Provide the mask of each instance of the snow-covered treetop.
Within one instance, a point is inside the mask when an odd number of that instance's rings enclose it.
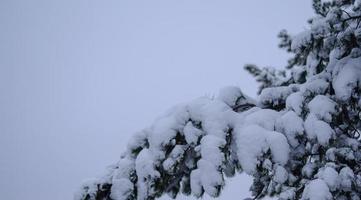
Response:
[[[280,199],[326,200],[331,199],[350,199],[359,200],[361,195],[361,146],[360,142],[361,116],[361,24],[361,0],[342,0],[326,1],[314,0],[313,5],[317,16],[311,19],[309,29],[292,37],[283,30],[279,36],[281,40],[280,47],[293,54],[285,70],[279,71],[268,68],[261,69],[254,65],[247,65],[246,70],[253,74],[261,84],[259,97],[255,101],[244,94],[236,87],[227,87],[221,90],[216,98],[202,97],[188,103],[176,106],[160,117],[149,127],[135,134],[118,162],[109,167],[104,176],[84,183],[75,196],[75,200],[150,200],[165,194],[174,198],[180,193],[200,197],[205,193],[213,197],[219,196],[225,184],[224,176],[233,176],[237,173],[244,172],[252,176],[254,180],[251,190],[254,198],[261,198],[265,196],[276,196]]]

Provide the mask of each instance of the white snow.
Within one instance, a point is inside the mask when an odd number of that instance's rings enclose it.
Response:
[[[311,113],[315,114],[318,119],[323,120],[327,122],[331,122],[332,118],[332,115],[336,113],[337,111],[336,106],[337,106],[336,102],[335,102],[328,97],[323,95],[318,95],[315,97],[309,102],[308,107]]]
[[[303,192],[302,196],[302,200],[329,200],[333,199],[332,194],[331,194],[327,185],[322,179],[316,179],[311,181],[307,184]]]
[[[202,195],[203,191],[203,189],[201,181],[201,171],[198,169],[196,169],[192,171],[190,177],[190,183],[192,194],[196,196],[196,197],[200,197]]]
[[[219,170],[225,161],[225,157],[221,150],[225,146],[226,142],[225,140],[213,135],[207,135],[202,138],[201,143],[201,154],[202,158],[198,161],[197,165],[200,172],[200,181],[204,189],[209,195],[214,197],[218,195],[219,186],[224,186],[223,175]]]
[[[282,184],[286,182],[288,178],[288,174],[287,170],[283,167],[279,165],[276,165],[275,169],[275,173],[273,179],[276,182],[280,184]]]
[[[225,103],[229,106],[232,107],[238,104],[245,104],[249,103],[251,104],[255,104],[255,101],[246,95],[242,93],[242,91],[238,88],[240,87],[231,86],[227,86],[229,87],[225,87],[220,90],[218,95],[217,98]]]
[[[197,142],[200,136],[203,135],[203,131],[193,126],[192,122],[188,122],[184,128],[183,131],[185,138],[188,144],[197,144]]]
[[[352,94],[356,88],[360,88],[361,86],[361,57],[357,58],[352,58],[346,57],[337,62],[336,66],[333,71],[333,85],[335,92],[336,96],[339,100],[346,101],[352,96]]]
[[[172,169],[173,171],[175,165],[183,158],[183,156],[185,149],[185,145],[175,145],[171,152],[166,160],[164,160],[162,164],[165,171],[172,172]]]
[[[89,198],[95,198],[95,197],[98,187],[99,182],[98,179],[89,179],[84,181],[79,189],[79,190],[74,193],[74,199],[76,200],[80,200],[84,199],[86,194],[87,194],[91,197]]]
[[[314,54],[312,52],[307,56],[306,67],[307,73],[307,77],[310,77],[316,74],[317,70],[317,66],[318,66],[320,62],[320,58],[319,58]]]
[[[295,199],[295,188],[287,188],[287,189],[281,192],[279,196],[279,199],[282,200],[291,200]]]
[[[154,188],[150,187],[154,180],[160,177],[160,176],[159,172],[155,169],[154,161],[153,160],[152,153],[147,149],[143,149],[139,154],[136,159],[135,165],[136,171],[138,177],[137,186],[137,195],[138,193],[137,199],[140,200],[146,200],[148,195],[152,195],[154,192]]]
[[[295,51],[300,49],[301,47],[306,46],[309,42],[310,44],[311,36],[311,32],[308,30],[300,33],[295,36],[293,36],[291,45],[291,49]]]
[[[197,164],[200,171],[200,179],[202,186],[208,195],[215,197],[217,196],[219,187],[223,186],[224,185],[224,181],[222,173],[218,171],[216,165],[204,159],[200,159]]]
[[[299,89],[298,85],[294,85],[276,87],[264,88],[259,96],[259,100],[262,105],[269,105],[267,104],[275,105],[279,105],[285,102],[287,97],[294,92],[297,92]]]
[[[317,118],[313,113],[310,113],[307,117],[304,124],[305,128],[305,130],[309,139],[317,139],[318,143],[324,146],[328,144],[329,141],[334,134],[334,132],[333,130],[328,123],[325,122],[318,119]]]
[[[309,78],[306,83],[305,83],[300,86],[300,90],[303,94],[301,95],[305,96],[321,94],[324,94],[328,88],[329,87],[329,83],[325,80],[327,78],[327,74],[319,74]]]
[[[319,170],[319,171],[316,176],[316,177],[321,179],[325,181],[325,182],[328,186],[330,190],[331,191],[335,191],[337,189],[339,182],[338,173],[334,168],[330,167],[326,167],[324,168]]]
[[[118,164],[118,168],[115,169],[113,175],[110,197],[115,200],[126,200],[126,199],[133,191],[134,186],[132,182],[130,180],[130,174],[134,168],[134,161],[127,159],[121,159]]]
[[[150,149],[155,159],[163,159],[165,155],[163,150],[162,152],[163,147],[171,142],[171,141],[178,133],[183,131],[184,126],[189,119],[189,115],[184,105],[178,105],[169,110],[166,114],[158,118],[153,124],[150,128],[147,136],[149,143]]]
[[[321,17],[319,18],[314,18],[312,21],[311,28],[312,36],[316,39],[322,38],[326,36],[329,32],[331,27],[330,26],[328,22],[327,23],[326,18]]]
[[[121,178],[123,179],[113,179],[111,189],[110,197],[114,200],[126,200],[128,196],[129,195],[130,195],[133,190],[133,183],[131,182],[127,179]]]
[[[202,159],[207,161],[218,167],[219,166],[221,166],[224,161],[225,158],[222,152],[221,153],[221,148],[223,148],[225,146],[226,142],[225,140],[212,135],[207,135],[203,137],[201,141],[201,151]]]
[[[279,118],[277,119],[276,124],[276,131],[280,132],[285,134],[287,138],[289,143],[292,147],[296,147],[299,143],[296,137],[296,136],[303,135],[304,129],[303,124],[303,120],[296,113],[292,111],[288,111]]]
[[[352,170],[348,167],[345,167],[341,169],[339,173],[339,178],[341,190],[346,191],[351,191],[352,183],[354,178],[354,174]]]
[[[288,96],[286,100],[286,108],[290,110],[293,110],[297,115],[301,115],[303,109],[304,97],[302,94],[302,92],[295,92]]]
[[[241,127],[235,130],[237,134],[237,139],[236,141],[238,149],[238,158],[243,170],[248,174],[253,174],[257,165],[259,164],[258,158],[269,150],[271,151],[273,161],[282,165],[286,164],[288,160],[289,152],[289,147],[286,137],[280,133],[273,131],[269,131],[257,125],[248,125],[244,127]]]
[[[277,118],[281,115],[279,112],[269,109],[260,109],[258,110],[254,109],[254,112],[251,113],[246,116],[243,123],[248,125],[249,124],[255,124],[260,126],[266,129],[271,131],[275,130],[275,125]]]

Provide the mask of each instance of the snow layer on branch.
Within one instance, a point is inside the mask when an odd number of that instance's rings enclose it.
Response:
[[[351,191],[352,183],[354,178],[354,174],[352,170],[348,167],[345,167],[341,169],[339,174],[339,178],[341,189],[344,191]]]
[[[271,105],[276,106],[281,105],[285,103],[287,97],[291,94],[299,90],[298,85],[293,84],[295,85],[285,86],[275,87],[267,88],[263,89],[259,97],[260,103],[263,105]]]
[[[318,66],[320,62],[320,58],[316,57],[318,56],[312,53],[310,53],[307,57],[306,61],[307,77],[310,77],[316,74],[317,72],[317,66]]]
[[[299,143],[296,137],[300,135],[303,135],[304,129],[303,124],[303,120],[296,113],[292,111],[288,111],[279,118],[278,119],[276,123],[276,129],[277,131],[285,134],[287,138],[289,143],[292,147],[296,147]]]
[[[241,104],[255,104],[255,101],[251,99],[251,98],[244,94],[243,94],[239,88],[239,87],[232,86],[228,86],[221,89],[217,97],[217,98],[227,104],[228,106],[233,107],[236,105]]]
[[[278,165],[276,165],[275,172],[273,180],[278,183],[282,184],[286,182],[288,178],[288,174],[287,170],[283,167]]]
[[[329,87],[329,83],[325,80],[327,77],[323,77],[320,75],[316,75],[312,77],[307,81],[307,82],[301,85],[300,90],[303,94],[305,96],[321,94],[324,94],[328,88]],[[322,75],[327,76],[326,74],[322,74]]]
[[[288,96],[288,98],[286,100],[286,108],[294,111],[297,115],[301,115],[303,109],[304,97],[302,94],[302,92],[295,92]]]
[[[80,200],[85,199],[86,195],[89,195],[90,199],[95,199],[98,188],[98,184],[100,184],[99,180],[97,179],[91,179],[84,181],[81,186],[79,190],[75,192],[74,197],[75,200]]]
[[[163,161],[162,165],[163,165],[164,170],[170,173],[174,170],[175,165],[182,159],[185,151],[185,145],[175,145],[174,147],[168,156],[168,158],[167,159]]]
[[[279,196],[279,200],[290,200],[295,199],[295,188],[289,188],[285,190],[286,191],[281,192]]]
[[[270,109],[261,109],[255,108],[253,112],[247,115],[246,116],[243,123],[247,125],[254,124],[259,125],[259,126],[271,131],[275,130],[275,124],[278,117],[282,115],[278,112]]]
[[[337,99],[342,100],[340,101],[345,101],[349,100],[355,90],[360,89],[361,87],[361,57],[355,58],[345,57],[334,64],[334,68],[332,73],[333,77],[333,85]],[[333,66],[332,64],[330,68]]]
[[[130,180],[130,176],[131,174],[135,169],[135,165],[134,161],[126,158],[123,158],[118,162],[117,167],[113,172],[112,177],[112,181],[111,192],[110,197],[115,200],[126,200],[126,196],[127,198],[133,191],[133,184]]]
[[[203,131],[193,126],[192,122],[188,122],[184,128],[183,131],[185,138],[188,144],[193,144],[193,145],[197,144],[197,142],[200,136],[203,135]]]
[[[309,45],[311,38],[311,32],[309,31],[305,31],[298,34],[292,38],[291,49],[294,51],[296,51],[308,45]]]
[[[158,118],[153,124],[149,130],[147,136],[149,143],[149,147],[152,153],[156,160],[159,159],[163,159],[165,155],[163,150],[165,146],[169,144],[173,138],[175,138],[178,133],[182,131],[185,125],[189,118],[189,114],[186,109],[184,105],[179,105],[174,107],[170,110],[164,115]]]
[[[152,153],[147,149],[143,149],[139,154],[136,159],[135,163],[136,163],[135,167],[138,178],[137,185],[138,193],[137,191],[138,196],[138,200],[143,200],[148,198],[148,196],[154,196],[154,188],[151,186],[154,185],[154,181],[160,177],[160,173],[155,169],[154,159],[153,161]]]
[[[272,158],[274,162],[283,165],[287,163],[289,154],[289,146],[287,140],[283,134],[273,131],[269,131],[257,125],[248,125],[248,124],[244,127],[240,127],[235,130],[237,134],[236,142],[238,149],[238,158],[241,165],[244,171],[248,174],[252,175],[255,171],[256,167],[259,163],[258,159],[269,150],[271,151]]]
[[[150,131],[146,129],[142,130],[144,131],[137,132],[132,136],[128,142],[127,147],[127,153],[126,151],[125,156],[126,154],[135,156],[139,151],[148,145],[147,133]]]
[[[337,104],[332,100],[326,96],[322,95],[318,95],[315,97],[309,102],[308,107],[311,113],[315,114],[317,118],[318,118],[327,122],[331,122],[332,118],[332,115],[336,113],[337,110],[336,109]]]
[[[324,146],[327,145],[332,136],[333,136],[334,132],[333,130],[328,123],[325,122],[318,119],[317,118],[314,114],[310,113],[307,117],[307,118],[304,125],[305,126],[305,130],[309,139],[317,139],[318,143]]]
[[[218,100],[214,100],[207,98],[200,98],[190,103],[187,107],[187,112],[188,110],[190,118],[196,121],[202,122],[202,128],[205,133],[208,134],[217,136],[221,138],[224,138],[228,129],[229,125],[232,120],[234,114],[236,114],[228,105],[223,102]]]
[[[322,38],[326,36],[329,32],[330,28],[330,26],[326,19],[327,18],[314,18],[312,21],[311,28],[312,36],[316,39]]]
[[[225,161],[225,156],[222,150],[226,144],[226,141],[223,139],[213,135],[207,135],[202,138],[201,143],[201,158],[197,164],[199,171],[200,169],[199,175],[200,179],[198,182],[210,196],[214,197],[218,196],[220,187],[224,185],[224,182],[222,173],[220,170],[222,166]],[[198,188],[200,187],[195,187]]]
[[[122,178],[120,179],[113,179],[111,189],[110,197],[114,200],[127,200],[127,198],[131,193],[133,190],[133,183],[131,182],[127,179]]]
[[[325,167],[318,172],[316,176],[317,177],[325,181],[325,182],[328,186],[331,191],[335,191],[337,189],[339,182],[338,177],[338,173],[334,168],[330,167]]]
[[[201,177],[201,171],[198,169],[196,169],[191,172],[190,179],[191,190],[193,194],[197,197],[201,197],[203,193],[204,190],[202,186]]]
[[[302,200],[329,200],[333,199],[332,194],[331,194],[327,185],[322,179],[316,179],[311,181],[307,184],[303,192],[302,196]]]
[[[222,173],[218,170],[214,164],[210,162],[203,159],[201,159],[197,164],[200,171],[200,182],[203,188],[207,193],[209,195],[213,197],[217,197],[219,193],[219,189],[224,185],[224,182]]]
[[[203,137],[201,141],[201,151],[202,159],[209,162],[218,167],[219,166],[221,166],[225,159],[223,154],[221,151],[222,147],[223,149],[226,144],[226,142],[225,140],[212,135],[207,135]]]

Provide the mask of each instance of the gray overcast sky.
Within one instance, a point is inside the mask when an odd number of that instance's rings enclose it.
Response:
[[[0,191],[2,199],[13,200],[59,200],[72,199],[73,193],[83,180],[101,174],[107,165],[117,161],[129,137],[136,131],[150,125],[154,118],[171,106],[200,96],[216,94],[219,88],[229,85],[239,85],[248,95],[255,96],[256,82],[241,68],[246,62],[270,66],[285,66],[287,54],[277,48],[277,33],[284,27],[294,34],[306,28],[306,20],[312,16],[311,1],[297,0],[249,1],[235,0],[128,0],[31,0],[0,0]],[[249,179],[235,178],[220,199],[239,199],[248,188]]]

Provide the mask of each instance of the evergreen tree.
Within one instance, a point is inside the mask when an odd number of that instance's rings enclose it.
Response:
[[[337,0],[329,1],[313,0],[313,7],[317,16],[309,20],[310,29],[292,37],[284,30],[279,35],[281,42],[279,46],[293,55],[283,71],[249,65],[245,67],[261,84],[259,98],[254,100],[244,94],[237,87],[229,87],[222,89],[216,98],[199,98],[187,104],[178,105],[157,120],[152,126],[141,131],[135,135],[117,163],[110,167],[106,174],[101,178],[85,183],[76,195],[75,200],[147,200],[154,199],[166,193],[174,198],[180,193],[200,197],[205,193],[213,197],[218,197],[225,184],[224,176],[230,177],[238,173],[245,172],[254,178],[251,190],[255,199],[267,196],[275,196],[282,200],[300,199],[311,200],[346,199],[359,200],[361,195],[361,145],[360,141],[361,117],[361,24],[361,0]]]

